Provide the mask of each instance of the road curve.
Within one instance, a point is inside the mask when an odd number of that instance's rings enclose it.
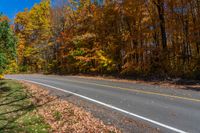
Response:
[[[31,81],[49,87],[63,91],[67,93],[71,93],[78,96],[83,98],[108,107],[117,110],[130,116],[136,119],[141,119],[148,122],[154,127],[158,127],[164,132],[181,132],[200,133],[200,91],[184,90],[171,89],[157,86],[153,85],[146,85],[134,83],[126,82],[119,82],[107,80],[100,80],[88,78],[82,78],[74,76],[56,76],[50,75],[50,76],[34,74],[32,75],[6,75],[5,77],[10,79],[25,80]]]

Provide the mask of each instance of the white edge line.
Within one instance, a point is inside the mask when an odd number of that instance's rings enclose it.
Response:
[[[69,91],[59,88],[49,85],[33,81],[28,80],[24,80],[22,81],[26,81],[32,83],[33,83],[44,86],[58,90],[64,92],[75,95],[76,96],[80,97],[89,101],[91,101],[107,107],[118,111],[132,116],[136,117],[145,121],[147,121],[156,125],[163,127],[167,129],[169,129],[178,133],[188,133],[184,131],[170,126],[166,125],[156,121],[150,119],[139,115],[135,114],[119,108],[108,104],[104,103],[88,97],[82,95]]]

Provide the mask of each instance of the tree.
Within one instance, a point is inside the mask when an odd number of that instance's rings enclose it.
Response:
[[[48,58],[49,44],[51,36],[50,25],[50,2],[49,0],[45,0],[38,4],[34,5],[34,6],[29,12],[26,8],[24,12],[22,12],[18,13],[15,19],[16,34],[19,39],[18,48],[18,58],[19,62],[17,63],[23,68],[21,69],[38,72],[42,70],[45,70],[47,66]]]
[[[6,69],[8,64],[10,63],[10,61],[15,59],[16,55],[15,51],[16,49],[16,39],[9,23],[9,21],[7,17],[2,15],[1,13],[0,18],[0,75],[2,75]]]
[[[199,17],[200,9],[200,5],[199,0],[78,0],[72,0],[68,1],[64,0],[58,0],[50,5],[50,1],[44,0],[39,4],[35,5],[30,11],[26,10],[18,14],[15,20],[16,33],[19,38],[18,47],[18,61],[21,66],[27,67],[29,71],[37,72],[40,71],[46,71],[52,73],[84,73],[109,74],[142,76],[173,77],[183,77],[198,78],[200,72],[199,68],[200,64],[200,39],[200,21]]]

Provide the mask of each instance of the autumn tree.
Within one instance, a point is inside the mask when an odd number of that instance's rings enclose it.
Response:
[[[110,74],[140,76],[165,77],[179,77],[198,78],[200,74],[200,45],[200,21],[199,17],[200,11],[200,4],[198,0],[78,0],[72,0],[68,1],[64,0],[58,0],[51,3],[46,0],[34,6],[30,11],[26,10],[18,14],[15,20],[15,25],[16,33],[19,38],[18,49],[18,61],[21,66],[26,68],[30,71],[38,72],[39,71],[46,71],[52,73],[81,73]]]
[[[18,48],[18,62],[22,69],[27,70],[38,72],[42,70],[46,69],[48,60],[49,58],[48,52],[49,48],[49,41],[51,37],[50,24],[50,1],[48,0],[44,0],[39,4],[35,4],[33,8],[29,11],[26,8],[24,12],[22,12],[18,13],[15,19],[15,30],[17,35],[19,39]]]

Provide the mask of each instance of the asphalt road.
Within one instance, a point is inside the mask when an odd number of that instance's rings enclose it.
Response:
[[[188,90],[184,90],[169,88],[160,87],[155,85],[150,85],[135,83],[106,80],[101,80],[89,78],[84,78],[73,76],[53,76],[39,75],[36,74],[32,75],[6,75],[6,78],[21,80],[26,80],[36,82],[50,87],[54,87],[54,89],[59,89],[66,90],[65,93],[69,92],[74,94],[83,98],[108,107],[123,113],[129,116],[134,119],[138,119],[143,120],[147,122],[154,127],[158,127],[164,132],[181,132],[200,133],[200,91]]]

